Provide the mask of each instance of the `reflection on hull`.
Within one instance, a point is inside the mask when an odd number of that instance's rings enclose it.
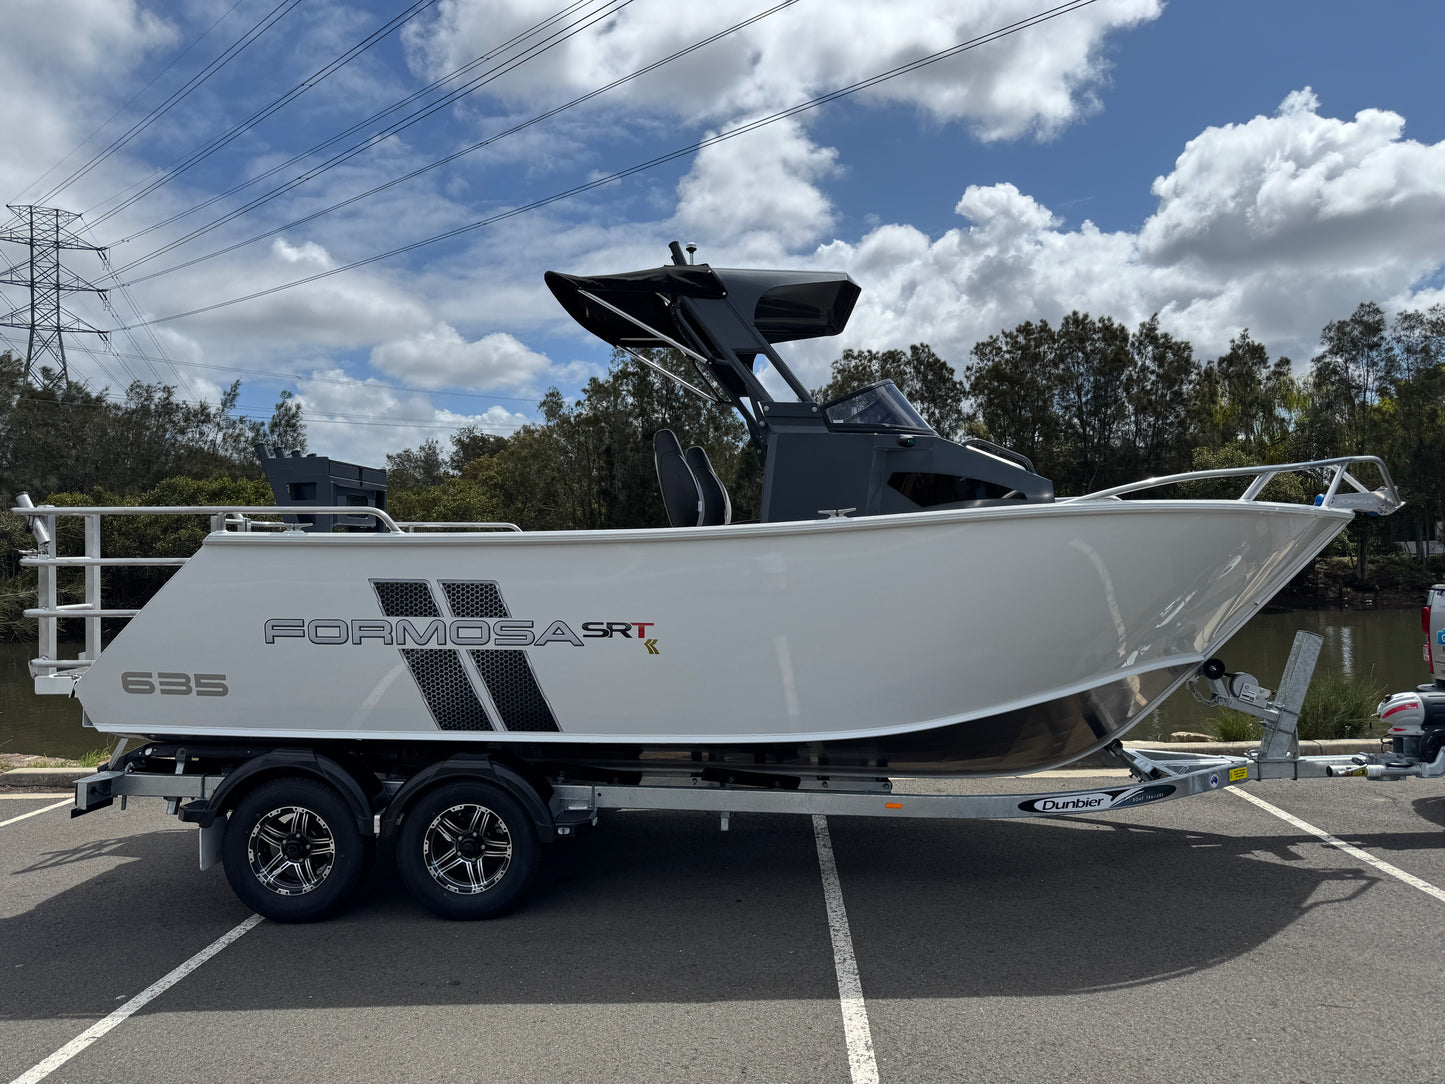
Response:
[[[622,772],[655,769],[723,770],[730,773],[797,774],[854,777],[897,775],[956,776],[1023,773],[1044,770],[1073,762],[1120,737],[1143,718],[1148,709],[1194,668],[1175,666],[1113,682],[1092,690],[971,721],[901,734],[792,743],[777,741],[692,747],[676,745],[542,744],[492,743],[486,750],[546,766],[549,770],[586,769]]]

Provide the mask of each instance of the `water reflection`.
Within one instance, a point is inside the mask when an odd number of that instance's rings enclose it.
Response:
[[[77,757],[108,744],[104,736],[81,726],[81,708],[79,702],[71,698],[55,696],[35,696],[27,662],[35,653],[34,642],[0,643],[0,753],[38,754],[55,757]]]

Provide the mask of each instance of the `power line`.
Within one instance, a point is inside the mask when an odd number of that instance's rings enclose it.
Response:
[[[459,68],[384,109],[251,178],[201,202],[127,236],[116,244],[124,244],[195,213],[270,178],[368,127],[375,122],[420,99],[458,77],[493,59],[595,0],[575,0],[570,4]],[[440,109],[468,93],[487,78],[488,73],[434,103]],[[266,196],[202,228],[203,232],[279,194],[285,188],[277,188]],[[401,129],[393,127],[369,137],[343,154],[357,153],[386,135]],[[173,244],[146,257],[150,258],[174,246]],[[192,233],[180,240],[185,241],[196,235]],[[617,0],[605,0],[606,5]],[[408,117],[418,117],[417,112]]]
[[[733,33],[798,2],[798,0],[784,0],[776,5],[603,86],[519,123],[503,131],[382,184],[282,225],[216,250],[130,280],[126,284],[133,285],[190,267],[292,229],[351,205],[475,152],[650,73],[667,64],[705,47]],[[163,253],[166,249],[159,249],[124,266],[116,273],[123,273]],[[174,245],[184,243],[184,237]]]
[[[153,319],[150,323],[162,323],[197,315],[257,299],[400,255],[498,223],[610,184],[802,113],[1003,38],[1090,5],[1098,0],[1071,0],[1065,3],[905,64],[687,145],[667,153],[554,194],[462,226],[318,273],[231,299]]]
[[[147,254],[121,267],[117,273],[121,275],[137,266],[216,229],[234,219],[250,212],[374,147],[383,140],[407,128],[544,53],[630,4],[634,0],[603,0],[602,6],[516,56],[505,61],[458,89],[397,121],[290,180]]]
[[[154,108],[80,168],[41,197],[42,202],[50,199],[62,190],[81,178],[97,165],[158,120],[175,105],[236,57],[272,26],[302,2],[302,0],[283,0],[213,61],[158,106]]]
[[[245,0],[236,1],[205,30],[176,55],[142,87],[61,159],[24,187],[13,202],[18,202],[25,192],[41,183],[92,140],[187,55]]]
[[[165,168],[161,175],[98,217],[92,225],[99,225],[210,156],[243,133],[303,95],[357,57],[365,53],[387,36],[426,9],[436,4],[439,0],[416,0],[413,4],[338,57],[268,104],[181,160]]]

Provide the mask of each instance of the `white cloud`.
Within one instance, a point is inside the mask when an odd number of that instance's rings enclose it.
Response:
[[[1171,173],[1153,182],[1159,205],[1137,232],[1103,232],[1087,221],[1073,229],[1012,184],[968,187],[955,210],[969,222],[934,239],[903,223],[881,226],[854,243],[838,241],[819,247],[810,263],[850,271],[865,289],[846,336],[801,351],[802,367],[815,381],[845,345],[888,347],[926,340],[961,368],[973,342],[1030,318],[1057,320],[1073,308],[1134,323],[1158,311],[1167,330],[1190,340],[1205,354],[1221,351],[1241,328],[1300,363],[1312,356],[1319,329],[1369,298],[1394,307],[1428,304],[1433,293],[1413,294],[1417,284],[1445,263],[1445,142],[1429,145],[1403,139],[1402,117],[1368,109],[1349,122],[1320,115],[1312,92],[1291,93],[1275,115],[1207,130],[1188,143]]]
[[[528,385],[549,367],[549,359],[529,349],[513,336],[502,332],[489,334],[474,342],[467,342],[451,324],[441,323],[404,339],[387,342],[373,349],[370,360],[374,367],[425,387],[442,387],[513,388]]]
[[[895,0],[888,4],[796,4],[603,97],[593,111],[612,117],[650,112],[702,124],[789,105],[888,70],[1038,13],[1033,0],[994,0],[965,4],[920,0]],[[1011,138],[1031,131],[1051,133],[1096,106],[1089,92],[1108,74],[1101,47],[1109,32],[1159,17],[1161,0],[1106,0],[867,92],[874,98],[904,103],[940,119],[968,121],[984,138]],[[678,4],[668,0],[638,0],[604,22],[561,43],[512,72],[493,92],[507,102],[532,107],[550,105],[615,80],[768,7],[764,2],[743,10],[728,5]],[[503,7],[466,0],[442,0],[436,19],[410,27],[406,35],[415,67],[435,78],[553,14],[555,0],[517,0]]]
[[[817,241],[833,226],[831,203],[817,184],[835,170],[836,150],[818,147],[810,142],[796,123],[789,121],[769,126],[746,139],[720,143],[702,150],[689,174],[680,181],[674,223],[678,232],[711,248],[711,242],[726,240],[733,249],[755,260],[774,259]]]
[[[297,397],[307,424],[310,449],[331,457],[370,466],[384,466],[386,453],[434,439],[447,451],[453,432],[469,425],[487,432],[508,434],[530,418],[497,403],[471,415],[436,406],[426,395],[398,391],[371,379],[357,381],[340,367],[314,371],[300,380]]]
[[[70,153],[115,106],[106,96],[127,83],[129,70],[150,52],[176,42],[178,33],[170,23],[131,0],[20,0],[6,5],[0,44],[0,71],[5,72],[6,92],[0,95],[0,130],[5,133],[6,151],[0,155],[0,189],[8,196],[26,189],[53,163]],[[107,143],[99,140],[78,152],[28,195],[35,197],[49,185],[83,164]]]

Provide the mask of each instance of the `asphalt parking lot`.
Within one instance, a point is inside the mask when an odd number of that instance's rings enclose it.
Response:
[[[1445,781],[1249,783],[1249,793],[1389,865],[1383,870],[1230,791],[1098,816],[989,822],[891,822],[833,817],[826,822],[846,919],[831,926],[817,831],[809,816],[735,815],[726,834],[707,814],[610,813],[594,831],[550,849],[535,897],[515,914],[486,923],[448,923],[423,912],[395,882],[383,853],[358,904],[328,923],[296,927],[249,919],[219,870],[197,871],[195,830],[166,817],[158,800],[70,819],[58,795],[0,798],[0,1081],[246,1081],[299,1076],[318,1081],[1292,1081],[1437,1082],[1445,1078],[1441,934],[1445,907]],[[861,998],[840,1000],[840,962],[855,964]],[[136,1008],[137,995],[169,975],[166,987]],[[88,1043],[76,1043],[100,1022],[110,1029]],[[995,781],[993,790],[1031,789],[1017,781]],[[1058,789],[1095,785],[1080,773]]]

